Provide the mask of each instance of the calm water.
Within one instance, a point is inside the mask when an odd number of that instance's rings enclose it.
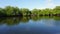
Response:
[[[30,17],[8,17],[4,18],[6,17],[0,18],[0,34],[60,34],[60,17],[48,17],[50,16],[46,17],[48,16],[42,17],[38,17],[40,16],[35,17],[34,16]]]

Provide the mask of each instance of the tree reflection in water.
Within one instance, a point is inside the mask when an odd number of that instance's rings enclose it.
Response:
[[[20,23],[28,23],[30,19],[31,20],[36,21],[43,19],[54,19],[56,22],[57,20],[60,21],[60,17],[52,16],[54,17],[46,16],[26,16],[24,17],[4,17],[0,18],[0,25],[4,24],[11,25],[18,25]],[[54,24],[58,24],[60,23],[56,23]]]

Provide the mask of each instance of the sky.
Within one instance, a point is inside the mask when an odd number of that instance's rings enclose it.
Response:
[[[60,0],[0,0],[0,7],[11,6],[16,6],[20,8],[25,8],[32,9],[36,8],[39,9],[50,8],[54,8],[56,6],[60,6]]]

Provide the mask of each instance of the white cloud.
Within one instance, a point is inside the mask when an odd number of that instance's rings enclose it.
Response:
[[[53,0],[46,0],[47,5],[46,3],[47,7],[52,8],[54,8],[52,7],[56,4],[53,3]]]

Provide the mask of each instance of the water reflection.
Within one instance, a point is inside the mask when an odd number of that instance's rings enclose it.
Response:
[[[54,17],[50,16],[29,16],[31,17],[27,16],[28,17],[24,16],[26,17],[4,17],[0,18],[0,34],[60,34],[60,17],[52,16]]]
[[[49,24],[54,24],[55,23],[57,25],[59,25],[60,21],[60,17],[52,16],[54,17],[46,16],[33,16],[29,17],[6,17],[0,18],[0,25],[4,24],[11,25],[18,25],[20,23],[29,23],[29,20],[36,21],[37,23],[37,21],[41,22],[42,20],[42,23]],[[57,22],[58,23],[56,23],[56,22]]]

